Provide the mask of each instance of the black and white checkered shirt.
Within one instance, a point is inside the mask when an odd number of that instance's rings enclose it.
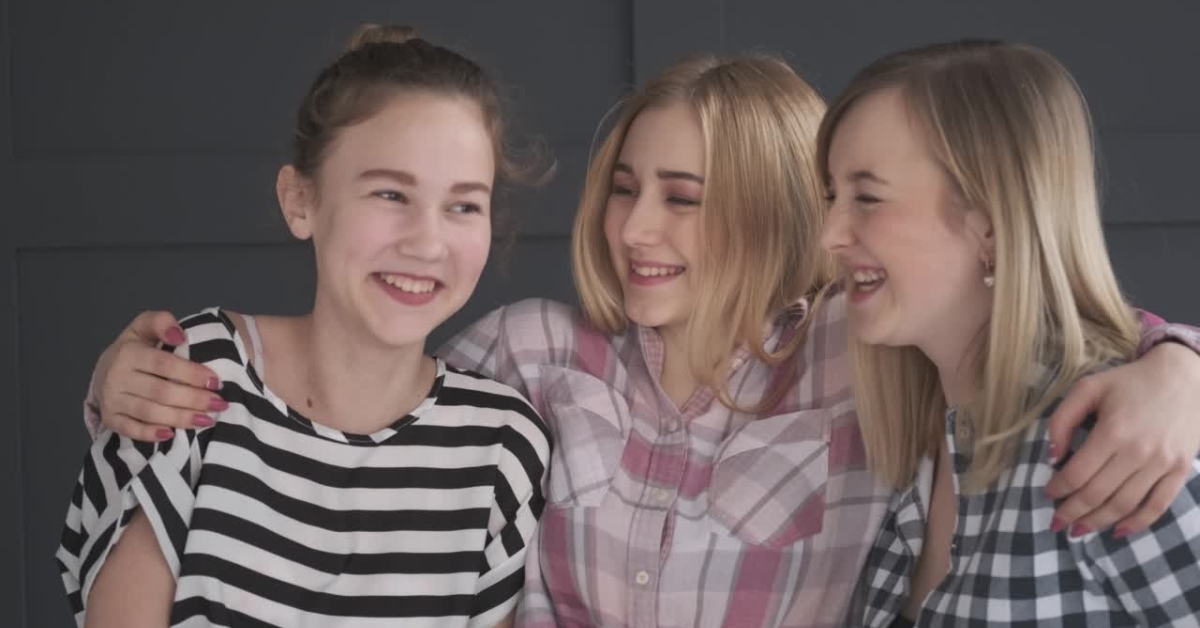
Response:
[[[915,625],[922,627],[993,628],[998,626],[1103,628],[1121,626],[1200,626],[1200,465],[1195,465],[1185,487],[1166,514],[1147,531],[1115,540],[1109,531],[1074,538],[1050,530],[1055,504],[1043,491],[1055,469],[1048,463],[1046,421],[1049,413],[1027,431],[1014,466],[984,492],[964,495],[961,491],[971,461],[970,426],[956,420],[953,411],[947,415],[947,440],[953,459],[958,512],[948,577],[925,599]],[[923,544],[932,478],[932,461],[923,462],[917,484],[894,495],[880,534],[869,556],[859,595],[862,606],[852,611],[851,624],[885,628],[901,613],[911,589],[911,579]],[[1077,447],[1093,424],[1090,420],[1075,438]]]

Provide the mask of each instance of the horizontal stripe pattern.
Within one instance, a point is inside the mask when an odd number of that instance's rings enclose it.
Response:
[[[528,403],[512,389],[471,372],[450,368],[439,360],[437,380],[424,404],[371,436],[344,434],[304,419],[264,387],[247,360],[247,346],[224,311],[209,309],[181,322],[189,341],[173,351],[216,370],[224,383],[221,394],[231,405],[213,428],[177,431],[174,439],[156,446],[101,432],[87,456],[71,499],[57,559],[78,624],[83,625],[89,589],[134,512],[143,509],[177,578],[172,626],[477,626],[492,625],[513,611],[523,579],[526,548],[545,503],[541,490],[550,448],[549,432]]]

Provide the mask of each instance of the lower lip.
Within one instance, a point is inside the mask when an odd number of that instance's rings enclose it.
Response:
[[[863,289],[856,283],[852,283],[849,293],[849,298],[852,303],[859,304],[863,303],[870,299],[886,284],[886,280],[876,284],[872,284]]]
[[[412,306],[419,306],[427,304],[433,300],[441,289],[441,285],[435,285],[434,289],[428,292],[420,293],[407,292],[386,282],[378,275],[374,275],[375,280],[389,297],[398,302]]]
[[[632,285],[647,287],[660,285],[669,282],[682,276],[683,272],[671,275],[644,276],[631,271],[629,274],[629,280]]]

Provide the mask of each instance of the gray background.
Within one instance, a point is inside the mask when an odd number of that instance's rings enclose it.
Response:
[[[72,624],[52,556],[87,437],[80,421],[80,401],[94,357],[138,310],[154,307],[185,313],[214,303],[249,312],[296,312],[310,303],[313,269],[305,246],[289,242],[273,200],[274,173],[284,155],[293,110],[317,68],[331,60],[357,24],[370,20],[416,24],[428,39],[453,45],[486,63],[509,87],[524,129],[544,134],[559,158],[559,174],[548,188],[516,197],[509,203],[523,226],[504,273],[492,267],[471,303],[437,338],[500,303],[535,294],[573,300],[567,257],[569,228],[589,148],[598,120],[627,88],[688,51],[754,49],[781,52],[829,98],[865,63],[894,48],[964,36],[1009,37],[1040,45],[1060,57],[1075,72],[1093,107],[1106,160],[1106,221],[1112,257],[1131,300],[1173,320],[1200,321],[1200,296],[1189,272],[1200,258],[1200,195],[1192,193],[1199,131],[1197,4],[1143,4],[1135,10],[1078,2],[832,4],[760,0],[564,0],[313,3],[274,1],[193,3],[0,0],[0,251],[0,401],[8,430],[0,451],[0,626],[65,628]]]

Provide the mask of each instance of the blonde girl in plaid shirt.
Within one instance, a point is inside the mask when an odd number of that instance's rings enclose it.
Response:
[[[502,307],[461,333],[439,352],[450,364],[481,371],[524,392],[550,425],[556,438],[539,541],[528,559],[525,595],[517,623],[528,626],[838,626],[886,507],[887,492],[867,470],[851,394],[844,321],[845,299],[833,291],[818,299],[832,268],[814,244],[825,212],[822,182],[814,167],[816,131],[825,107],[819,96],[780,59],[761,55],[699,56],[674,65],[630,96],[590,164],[573,238],[573,263],[583,309],[539,299]],[[173,322],[168,315],[145,315],[102,359],[91,416],[135,437],[153,434],[152,424],[190,420],[179,408],[205,408],[207,371],[159,356],[139,339],[164,335]],[[1161,379],[1148,361],[1126,367],[1130,379],[1114,384],[1140,399],[1196,379],[1195,370]],[[1164,440],[1165,420],[1137,434],[1149,444]],[[1181,398],[1165,412],[1166,419],[1195,419]],[[1101,504],[1116,488],[1092,486],[1082,493]],[[138,386],[147,371],[168,378],[150,390]],[[1193,456],[1198,443],[1176,438],[1180,456]],[[1160,475],[1166,463],[1155,459],[1145,465]],[[1150,379],[1150,390],[1134,382]],[[137,387],[136,403],[125,403]]]
[[[1185,488],[1148,532],[1133,534],[1125,528],[1099,532],[1080,526],[1058,533],[1046,485],[1055,470],[1046,419],[1070,387],[1088,374],[1134,358],[1138,344],[1138,321],[1121,294],[1107,256],[1099,212],[1091,125],[1085,100],[1068,71],[1052,55],[1025,45],[993,41],[964,41],[893,53],[862,70],[832,107],[821,128],[818,162],[829,176],[832,205],[822,240],[853,281],[848,285],[858,408],[868,455],[882,480],[900,488],[893,498],[861,583],[865,605],[860,620],[866,626],[1088,626],[1200,626],[1200,463],[1188,470]],[[1134,476],[1130,482],[1149,491],[1154,479]]]

